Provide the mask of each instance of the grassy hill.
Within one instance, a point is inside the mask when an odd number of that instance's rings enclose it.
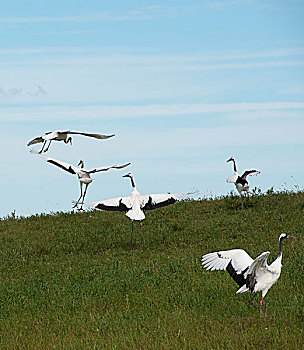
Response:
[[[64,213],[18,218],[13,215],[0,221],[0,256],[1,260],[0,307],[0,349],[226,349],[301,349],[303,344],[304,308],[304,254],[303,250],[304,212],[304,193],[270,193],[252,197],[242,211],[239,197],[227,196],[220,199],[183,202],[164,208],[148,212],[143,227],[145,246],[141,248],[138,222],[135,226],[134,250],[129,250],[131,222],[123,213],[97,211],[76,213]],[[297,237],[297,243],[293,248],[288,240],[283,243],[283,267],[280,281],[270,289],[264,301],[268,304],[268,315],[250,306],[250,294],[236,295],[237,286],[226,271],[207,272],[200,267],[201,255],[212,251],[243,247],[253,258],[267,250],[271,251],[270,262],[276,257],[278,250],[278,237],[283,231]]]

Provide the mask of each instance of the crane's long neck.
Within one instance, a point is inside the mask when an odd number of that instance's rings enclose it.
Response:
[[[282,255],[282,244],[283,240],[282,237],[279,241],[279,252],[278,257],[279,259]]]
[[[233,160],[234,172],[237,172],[236,163],[234,158]]]
[[[134,189],[135,187],[135,183],[133,177],[134,176],[129,176],[131,181],[132,188]]]

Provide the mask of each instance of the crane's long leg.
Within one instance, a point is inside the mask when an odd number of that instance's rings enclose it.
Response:
[[[259,304],[260,313],[261,312],[262,312],[263,298],[263,296]],[[265,317],[267,317],[267,303],[265,306]]]
[[[131,238],[130,247],[132,250],[132,244],[133,230],[133,220],[131,220]]]
[[[263,308],[262,307],[263,301],[263,297],[262,297],[259,303],[259,309]]]
[[[140,222],[140,226],[141,238],[141,245],[144,246],[143,238],[142,231],[142,222]]]
[[[73,208],[77,207],[79,202],[82,197],[83,193],[82,188],[82,184],[80,181],[80,187],[81,193],[79,198],[75,203],[75,205],[71,208]]]
[[[256,296],[257,296],[256,292],[253,297],[250,301],[250,302],[254,307],[254,302],[253,302]]]
[[[50,145],[52,141],[53,140],[49,140],[49,143],[47,147],[44,151],[45,152],[47,152],[49,149]]]
[[[243,208],[243,197],[241,193],[242,206],[242,210]]]
[[[82,199],[83,197],[81,204],[81,206],[79,210],[80,210],[84,209],[82,208],[84,201],[84,199],[86,195],[87,189],[89,184],[86,184],[85,190]]]
[[[47,141],[48,140],[45,140],[41,149],[38,153],[39,154],[41,154],[44,148]]]

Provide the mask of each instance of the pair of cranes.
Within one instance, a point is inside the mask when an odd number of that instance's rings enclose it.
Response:
[[[280,276],[282,264],[282,244],[283,240],[289,238],[296,240],[291,236],[284,233],[279,236],[279,253],[275,261],[268,266],[267,259],[270,253],[269,251],[262,253],[254,260],[249,256],[247,252],[241,249],[236,249],[214,252],[203,255],[201,262],[202,266],[208,270],[226,270],[239,286],[237,293],[249,292],[254,293],[251,303],[252,305],[257,292],[261,292],[262,296],[259,305],[261,309],[264,298],[271,286],[277,282]],[[131,173],[127,173],[129,174],[122,176],[130,178],[133,191],[129,197],[121,197],[85,204],[87,206],[108,211],[124,211],[131,220],[132,224],[131,241],[130,245],[132,249],[133,223],[134,219],[140,221],[141,241],[143,246],[142,227],[142,221],[145,217],[144,210],[151,210],[172,204],[181,199],[189,198],[189,194],[160,194],[142,195],[136,190],[134,179]],[[41,155],[42,151],[47,152],[52,141],[61,141],[72,144],[72,139],[70,134],[77,134],[92,137],[99,139],[107,139],[115,135],[104,135],[68,130],[70,131],[56,131],[47,133],[30,141],[27,146],[43,142],[42,148],[37,154],[48,162],[72,174],[77,174],[80,183],[81,193],[74,206],[77,207],[82,197],[81,210],[88,186],[92,181],[90,174],[111,169],[121,169],[127,167],[130,163],[120,165],[106,166],[90,169],[85,169],[83,160],[79,161],[80,169],[68,163]],[[235,158],[231,157],[227,162],[233,161],[234,175],[225,180],[229,183],[234,183],[238,192],[241,196],[243,209],[243,199],[242,192],[249,192],[249,185],[247,179],[247,175],[256,175],[260,173],[257,169],[246,171],[240,176],[237,171]],[[82,187],[83,183],[85,186],[85,190],[83,194]],[[43,149],[49,141],[46,150]]]
[[[110,169],[121,169],[126,167],[130,165],[131,163],[120,165],[115,165],[98,167],[90,169],[86,169],[84,166],[84,160],[80,160],[78,164],[79,168],[72,165],[68,163],[53,158],[47,157],[41,154],[43,152],[47,152],[49,148],[52,141],[62,141],[66,144],[70,143],[72,146],[72,137],[68,135],[76,134],[91,137],[98,139],[106,139],[116,136],[114,135],[105,135],[94,133],[87,133],[78,131],[68,130],[55,130],[57,131],[48,132],[28,142],[27,146],[33,145],[37,143],[43,143],[42,149],[38,152],[32,150],[33,153],[37,153],[41,158],[45,160],[49,163],[54,165],[72,174],[77,174],[80,185],[80,196],[73,206],[75,209],[80,203],[80,211],[82,208],[89,184],[93,181],[90,175],[94,173],[107,171]],[[46,145],[48,141],[47,149],[43,149]],[[85,187],[83,192],[83,186]]]
[[[259,303],[259,308],[262,309],[263,300],[269,290],[278,280],[281,274],[282,262],[282,242],[286,239],[290,239],[294,242],[296,240],[293,236],[282,233],[279,237],[279,252],[277,258],[268,266],[267,260],[270,253],[269,251],[261,253],[258,257],[253,260],[245,250],[241,249],[235,249],[208,253],[202,256],[201,263],[202,267],[212,271],[217,270],[226,270],[237,284],[240,286],[236,293],[238,294],[248,292],[254,293],[253,297],[250,302],[254,307],[254,300],[258,292],[261,292],[261,299]],[[227,162],[233,162],[233,166],[234,174],[226,180],[229,183],[234,183],[237,190],[241,197],[243,210],[243,192],[248,193],[250,187],[246,177],[249,175],[257,175],[261,172],[255,169],[245,171],[241,176],[238,173],[235,158],[231,157]]]

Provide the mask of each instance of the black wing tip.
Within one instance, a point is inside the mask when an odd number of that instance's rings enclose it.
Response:
[[[97,203],[94,207],[96,209],[107,211],[127,211],[131,208],[127,208],[127,207],[123,202],[122,204],[122,200],[120,200],[119,203],[119,205],[115,206],[116,205],[110,206],[101,203]]]
[[[233,267],[232,262],[230,261],[226,268],[227,271],[236,283],[241,287],[245,284],[246,284],[246,280],[245,279],[244,274],[247,270],[249,268],[248,266],[245,270],[238,274]]]

